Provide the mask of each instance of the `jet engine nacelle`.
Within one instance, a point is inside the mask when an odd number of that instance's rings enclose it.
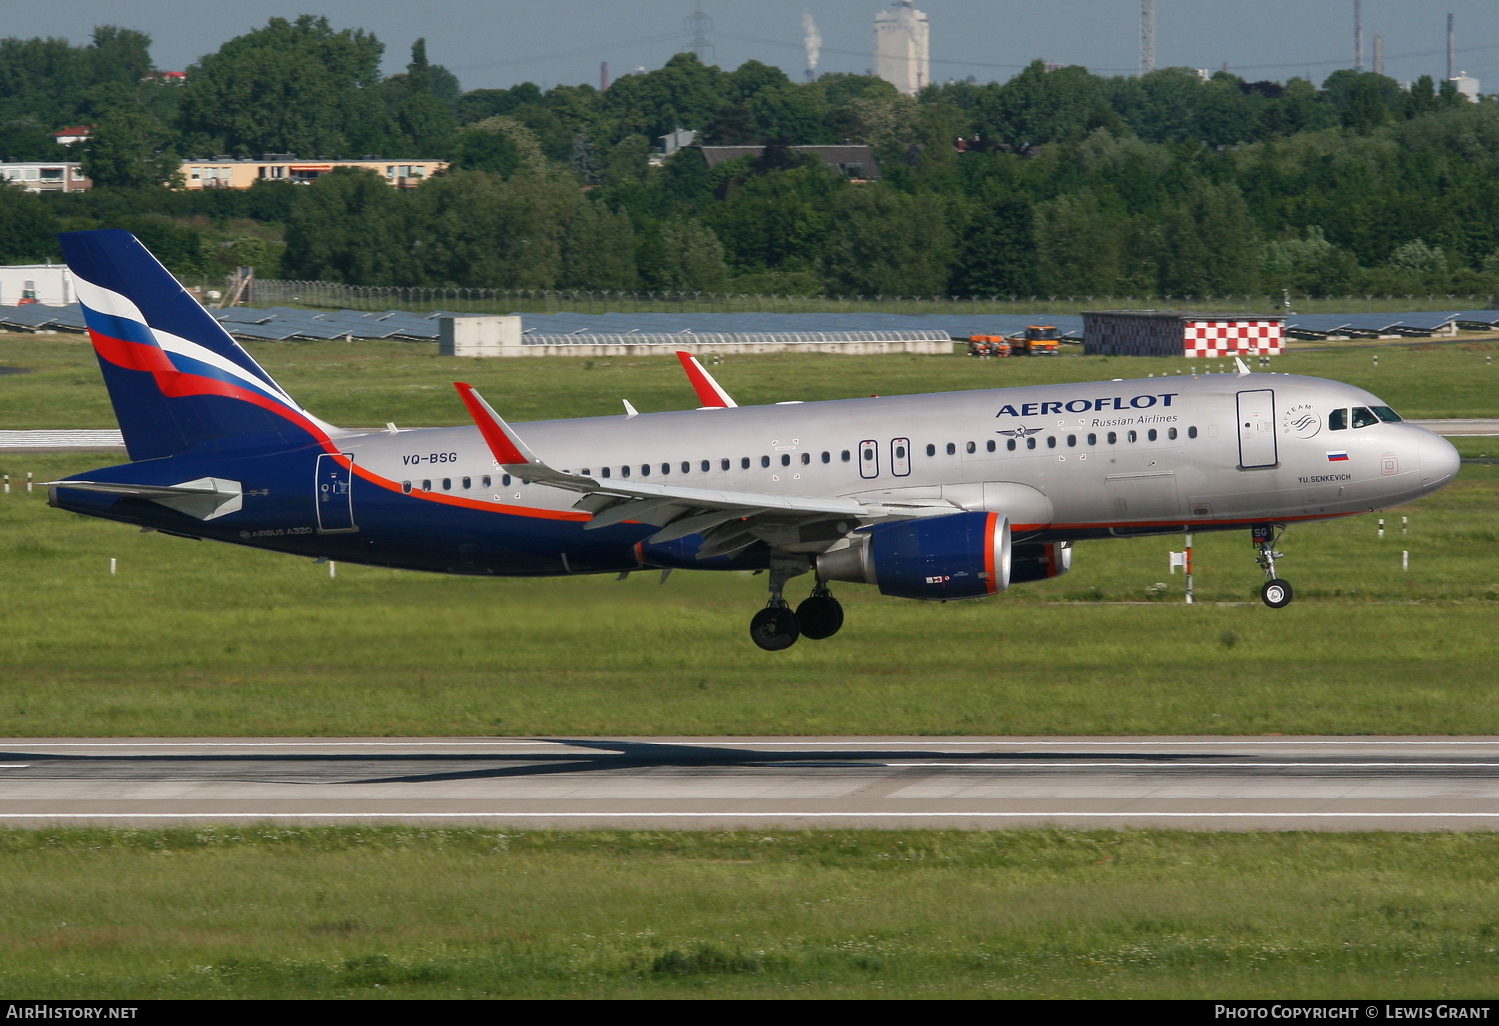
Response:
[[[1072,547],[1070,542],[1021,544],[1013,545],[1010,582],[1017,583],[1049,579],[1062,575],[1070,569]]]
[[[1005,590],[1011,581],[1011,543],[1008,517],[998,513],[968,512],[881,524],[853,534],[848,547],[821,554],[816,561],[819,578],[877,585],[882,594],[906,598],[940,601],[980,597]]]

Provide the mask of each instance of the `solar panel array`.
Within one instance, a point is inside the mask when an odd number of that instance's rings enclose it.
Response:
[[[766,342],[907,340],[915,333],[945,333],[949,339],[965,339],[973,335],[1014,336],[1033,324],[1056,326],[1060,338],[1080,342],[1083,332],[1082,315],[823,313],[677,313],[522,314],[523,343],[535,345],[601,344],[670,345],[688,335],[703,343],[707,336],[757,338]],[[282,307],[236,308],[209,311],[234,336],[252,340],[327,339],[386,339],[436,341],[443,311],[317,311]],[[1499,330],[1499,310],[1373,314],[1310,314],[1286,316],[1286,335],[1310,340],[1342,335],[1370,337],[1384,335],[1424,336],[1451,325],[1474,330]],[[59,308],[32,304],[0,308],[0,326],[29,330],[85,331],[79,304]]]

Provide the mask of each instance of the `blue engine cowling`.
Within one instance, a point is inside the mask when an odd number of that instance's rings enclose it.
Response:
[[[906,598],[941,601],[981,597],[1005,590],[1010,583],[1011,549],[1008,517],[997,513],[965,512],[946,516],[909,520],[875,526],[854,533],[849,547],[819,555],[816,568],[820,579],[875,584],[882,594]]]

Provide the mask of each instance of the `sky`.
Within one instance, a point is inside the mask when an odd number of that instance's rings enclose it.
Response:
[[[426,37],[430,59],[455,71],[465,89],[506,87],[528,80],[543,86],[599,82],[600,61],[608,61],[611,77],[658,66],[691,43],[685,25],[695,0],[268,0],[238,0],[231,4],[185,4],[180,0],[60,0],[47,4],[9,4],[1,33],[10,36],[61,36],[82,44],[96,24],[118,24],[150,33],[157,67],[178,71],[233,36],[264,24],[271,16],[324,15],[335,28],[364,27],[386,44],[385,73],[402,70],[413,38]],[[931,79],[1005,80],[1032,59],[1081,64],[1101,74],[1132,74],[1139,68],[1139,0],[916,0],[931,22]],[[1353,66],[1353,0],[1156,0],[1156,66],[1224,67],[1250,80],[1308,77],[1319,83],[1335,69]],[[866,73],[872,68],[873,17],[889,0],[701,0],[702,13],[712,20],[713,62],[730,69],[751,58],[779,66],[799,80],[806,69],[803,16],[811,14],[822,40],[818,71]],[[1401,80],[1445,75],[1445,15],[1456,14],[1457,68],[1481,79],[1485,91],[1499,91],[1499,6],[1492,0],[1364,0],[1365,69],[1372,70],[1373,37],[1384,35],[1385,74]]]

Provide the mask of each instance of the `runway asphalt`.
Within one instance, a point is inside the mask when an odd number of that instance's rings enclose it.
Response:
[[[1151,827],[1203,830],[1488,830],[1499,828],[1499,738],[1203,737],[1091,738],[840,738],[0,739],[0,826],[164,826],[210,822],[379,823],[540,828],[995,828],[1048,825],[1082,828]]]

